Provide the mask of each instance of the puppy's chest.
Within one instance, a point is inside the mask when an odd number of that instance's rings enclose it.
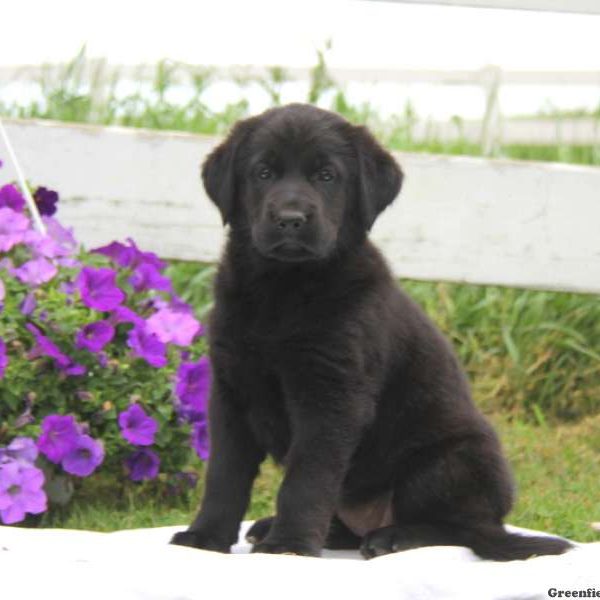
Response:
[[[291,436],[289,413],[291,399],[286,397],[283,383],[289,371],[295,372],[307,351],[312,336],[310,330],[302,324],[304,314],[290,311],[290,306],[275,306],[270,302],[260,307],[245,306],[222,312],[211,337],[211,356],[236,393],[236,397],[257,440],[275,459],[282,462],[288,450]]]
[[[315,336],[316,332],[326,324],[328,311],[325,306],[320,306],[316,299],[308,294],[290,291],[290,293],[259,297],[249,301],[242,298],[228,306],[226,310],[228,325],[227,329],[234,334],[232,340],[241,352],[253,352],[256,358],[264,360],[271,367],[277,363],[282,354],[301,350],[311,338]]]
[[[279,363],[274,359],[275,354],[262,343],[244,344],[242,353],[231,366],[228,376],[231,385],[235,391],[237,401],[243,415],[261,446],[277,460],[282,462],[288,450],[291,436],[291,427],[289,415],[289,399],[285,397]]]

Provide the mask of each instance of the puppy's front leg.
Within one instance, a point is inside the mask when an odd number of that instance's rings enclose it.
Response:
[[[265,454],[259,447],[252,435],[243,415],[235,407],[233,391],[215,379],[212,386],[209,410],[211,453],[207,471],[205,491],[201,509],[188,530],[176,534],[170,543],[223,552],[228,552],[231,545],[237,541],[239,526],[248,505],[252,484]]]
[[[323,388],[318,393],[312,388],[309,395],[296,388],[291,401],[292,443],[285,460],[286,474],[278,495],[276,516],[267,537],[253,548],[253,552],[276,553],[288,553],[312,556],[319,556],[324,545],[330,523],[340,495],[342,483],[358,441],[367,421],[365,407],[367,401],[362,393],[345,389],[332,390]]]

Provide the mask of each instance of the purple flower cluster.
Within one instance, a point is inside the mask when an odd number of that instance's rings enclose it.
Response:
[[[112,311],[112,322],[117,323],[125,322],[134,324],[128,334],[127,342],[134,355],[144,360],[153,367],[161,368],[167,365],[167,344],[189,346],[197,336],[203,333],[202,327],[192,314],[191,308],[173,295],[169,303],[157,297],[153,306],[159,310],[145,319],[123,304],[123,299],[114,284],[116,272],[104,268],[104,284],[97,280],[80,289],[82,299],[86,305],[99,310]],[[116,241],[91,251],[106,256],[118,267],[129,270],[131,274],[128,281],[136,293],[150,290],[172,293],[172,285],[169,279],[161,273],[167,265],[153,253],[141,251],[130,238],[127,245]],[[90,299],[101,286],[104,291],[101,302],[95,306]]]
[[[158,430],[158,422],[153,418],[148,416],[139,404],[133,403],[127,410],[120,413],[118,420],[123,438],[133,445],[138,446],[149,446],[153,444]],[[143,448],[135,451],[126,458],[125,465],[130,478],[134,481],[139,481],[156,478],[159,470],[160,460],[157,454],[148,448]]]
[[[0,252],[9,254],[0,260],[0,313],[8,290],[18,289],[17,302],[8,304],[20,320],[19,333],[25,332],[25,341],[13,337],[15,329],[8,329],[10,338],[0,339],[0,380],[17,372],[19,361],[43,361],[42,366],[59,372],[58,385],[64,384],[68,403],[48,406],[37,390],[24,392],[25,406],[16,409],[5,430],[0,430],[0,442],[8,444],[0,448],[0,523],[14,523],[47,510],[48,499],[44,490],[44,473],[57,473],[59,469],[75,477],[89,477],[104,462],[105,448],[98,431],[106,435],[107,451],[119,450],[129,479],[137,482],[156,478],[163,467],[155,444],[162,448],[172,433],[161,435],[161,423],[170,421],[185,435],[190,435],[189,445],[203,461],[208,457],[207,400],[211,377],[208,358],[190,359],[197,354],[192,347],[204,332],[191,307],[175,295],[171,281],[163,272],[167,265],[153,252],[144,252],[129,238],[126,243],[114,242],[91,251],[110,260],[109,266],[99,266],[98,257],[84,265],[72,230],[63,227],[55,217],[59,199],[57,192],[39,186],[33,196],[46,228],[45,235],[33,229],[32,220],[27,216],[25,199],[15,184],[0,186]],[[92,377],[144,372],[145,364],[155,369],[178,365],[173,393],[176,411],[156,409],[157,399],[130,395],[129,406],[123,410],[125,400],[104,395]],[[84,417],[58,413],[78,412],[74,402],[81,404]],[[64,306],[55,300],[63,294]],[[20,430],[33,437],[15,435]],[[110,433],[114,430],[120,431],[120,437]],[[36,412],[44,416],[40,423]]]
[[[95,440],[88,435],[83,433],[81,428],[76,422],[72,415],[49,415],[43,419],[41,426],[41,434],[37,442],[37,448],[50,462],[61,465],[66,472],[80,477],[86,477],[93,473],[104,460],[104,449],[101,441]]]

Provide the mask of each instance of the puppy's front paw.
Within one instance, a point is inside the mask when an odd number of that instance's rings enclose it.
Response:
[[[229,553],[231,547],[212,539],[211,539],[199,532],[191,530],[177,532],[171,539],[170,544],[183,546],[225,553]]]
[[[320,549],[308,543],[286,540],[276,541],[278,540],[266,540],[255,545],[252,550],[253,553],[282,554],[318,557],[322,554]]]

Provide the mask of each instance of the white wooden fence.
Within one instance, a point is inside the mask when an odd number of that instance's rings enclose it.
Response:
[[[354,82],[373,84],[384,82],[406,85],[420,83],[459,86],[474,86],[480,88],[485,98],[485,111],[481,119],[452,122],[431,122],[417,121],[410,128],[410,136],[415,142],[437,139],[447,142],[461,140],[482,144],[484,155],[494,155],[502,144],[556,145],[590,145],[600,147],[600,117],[503,119],[500,92],[502,86],[597,86],[600,99],[600,71],[590,70],[585,71],[559,70],[552,71],[506,70],[491,66],[476,70],[450,70],[420,69],[416,70],[343,68],[330,69],[329,73],[334,81],[342,85]],[[153,65],[109,65],[102,59],[89,59],[81,68],[80,77],[89,83],[99,103],[103,103],[110,83],[116,79],[149,84],[156,78],[157,67]],[[208,75],[213,80],[221,80],[245,82],[256,80],[269,80],[272,67],[251,65],[233,65],[226,67],[183,65],[170,66],[170,77],[174,83],[191,86],[193,74],[199,70]],[[66,64],[0,66],[0,81],[6,84],[39,81],[59,81],[68,69]],[[310,77],[310,68],[287,67],[283,70],[287,81],[307,81]]]
[[[405,187],[394,206],[385,212],[371,234],[383,251],[398,276],[417,279],[442,280],[600,293],[600,168],[412,154],[396,155],[406,173]],[[199,180],[199,164],[219,139],[197,135],[61,124],[45,121],[7,121],[6,128],[29,180],[57,189],[62,195],[61,210],[63,221],[75,227],[77,235],[89,247],[132,236],[143,247],[164,257],[205,261],[217,261],[224,237],[218,213],[206,197]],[[5,181],[11,177],[9,164],[0,173]]]

